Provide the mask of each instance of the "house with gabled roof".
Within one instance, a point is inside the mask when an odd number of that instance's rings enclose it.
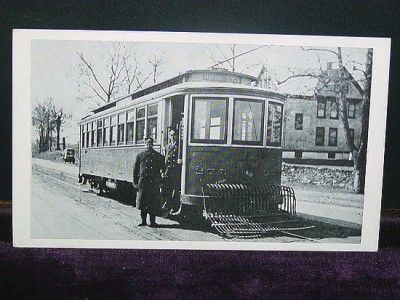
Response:
[[[276,90],[287,95],[283,128],[283,158],[289,158],[294,157],[298,158],[333,159],[348,159],[350,152],[343,123],[340,116],[337,98],[338,94],[336,79],[340,77],[339,70],[332,68],[332,64],[328,63],[327,68],[315,76],[304,76],[294,77],[286,81],[282,84],[277,84]],[[347,109],[350,132],[357,147],[360,143],[361,129],[361,123],[363,100],[363,90],[347,69],[345,69],[348,85],[346,98],[347,100]],[[259,78],[261,82],[263,78],[268,78],[268,82],[273,82],[273,80],[264,74],[267,72],[263,69]]]

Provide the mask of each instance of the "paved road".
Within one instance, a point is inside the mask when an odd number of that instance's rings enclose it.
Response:
[[[140,221],[139,213],[137,209],[131,206],[106,197],[99,196],[88,187],[77,183],[77,167],[73,165],[63,164],[33,158],[33,181],[31,203],[31,238],[59,239],[121,240],[148,240],[193,241],[227,241],[208,229],[183,227],[178,222],[163,218],[158,218],[157,222],[161,225],[160,228],[141,227],[136,226]],[[320,242],[356,243],[360,241],[359,232],[330,226],[318,225],[314,230],[298,233],[309,237],[309,240],[286,236],[276,236],[244,241],[271,242],[310,242],[310,239],[316,239]]]

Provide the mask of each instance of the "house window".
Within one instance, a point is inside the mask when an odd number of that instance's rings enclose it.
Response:
[[[320,118],[325,118],[326,114],[326,101],[321,99],[318,99],[317,102],[317,117]]]
[[[157,141],[157,126],[158,108],[158,104],[154,104],[156,105],[149,105],[147,108],[147,136],[152,138],[155,140],[153,141]]]
[[[338,129],[336,128],[329,128],[329,137],[328,146],[337,146],[337,139]]]
[[[227,120],[227,112],[228,102],[226,98],[194,98],[193,101],[192,126],[192,142],[218,143],[222,143],[226,142],[227,136],[226,128]]]
[[[134,122],[135,118],[134,113],[135,115],[135,110],[132,110],[127,112],[127,127],[126,132],[127,132],[126,136],[127,144],[133,144],[134,142]]]
[[[338,105],[336,101],[331,101],[330,112],[330,119],[338,119]]]
[[[102,139],[103,134],[102,136],[103,131],[102,126],[102,121],[101,119],[97,121],[97,147],[102,146],[103,138]]]
[[[350,143],[354,144],[354,129],[349,129]]]
[[[145,107],[141,107],[143,108],[138,108],[136,112],[136,143],[144,143],[145,133]]]
[[[296,113],[295,116],[295,130],[302,130],[303,128],[303,114],[301,113]]]
[[[316,132],[315,145],[318,146],[324,146],[325,129],[324,127],[316,127]]]
[[[103,145],[108,147],[110,138],[109,123],[109,117],[105,117],[103,123]]]
[[[356,106],[354,101],[349,101],[348,104],[348,118],[354,119],[355,118],[355,114]]]
[[[234,126],[233,141],[238,143],[249,144],[255,144],[262,145],[263,137],[263,117],[264,106],[262,101],[248,100],[235,99],[234,106]]]
[[[118,134],[117,141],[118,145],[120,145],[124,144],[124,140],[125,124],[125,112],[118,114]]]
[[[267,132],[267,145],[274,146],[281,146],[282,123],[282,104],[281,104],[270,102],[268,105],[268,109]]]

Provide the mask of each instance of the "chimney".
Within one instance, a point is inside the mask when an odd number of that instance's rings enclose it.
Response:
[[[327,62],[327,70],[331,70],[332,68],[332,64],[334,63],[330,62]]]

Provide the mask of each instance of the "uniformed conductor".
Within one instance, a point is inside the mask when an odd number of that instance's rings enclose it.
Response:
[[[160,194],[161,174],[164,169],[164,156],[153,149],[153,144],[154,140],[150,137],[145,138],[145,139],[146,150],[138,154],[133,169],[133,185],[137,190],[136,203],[137,207],[141,212],[141,217],[142,221],[138,226],[143,226],[147,225],[146,221],[148,213],[150,216],[150,227],[157,227],[156,219],[156,215],[160,210]]]
[[[164,178],[164,185],[166,197],[166,200],[163,206],[163,209],[173,214],[177,211],[180,203],[179,197],[181,181],[181,174],[182,162],[179,155],[180,151],[180,146],[178,143],[178,133],[172,129],[169,136],[170,140],[166,148],[165,159],[165,173],[163,174]]]

